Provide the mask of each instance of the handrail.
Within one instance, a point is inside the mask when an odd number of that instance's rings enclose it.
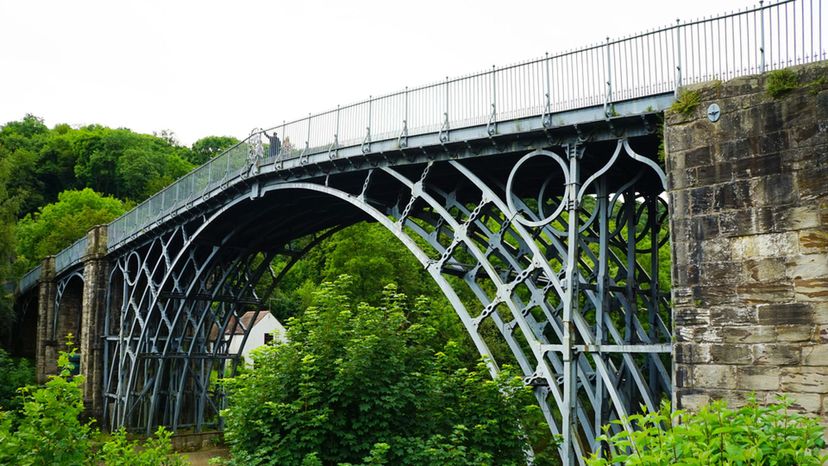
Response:
[[[667,26],[581,48],[386,94],[273,126],[268,131],[277,131],[282,141],[281,160],[327,151],[334,146],[338,149],[421,134],[450,132],[463,127],[486,125],[494,136],[499,122],[520,118],[540,116],[551,124],[550,115],[566,110],[603,105],[607,118],[613,115],[615,102],[674,92],[681,86],[716,79],[727,79],[827,59],[823,43],[822,0],[782,0],[712,17]],[[108,250],[113,249],[195,201],[221,191],[226,185],[246,176],[255,161],[261,159],[261,130],[254,130],[247,138],[195,169],[113,221],[108,225]]]
[[[72,245],[56,254],[55,259],[55,272],[59,273],[79,262],[86,252],[88,240],[88,236],[83,236],[72,244]]]

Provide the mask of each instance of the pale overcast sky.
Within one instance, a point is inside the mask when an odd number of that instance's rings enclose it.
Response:
[[[185,145],[207,135],[227,135],[243,138],[253,127],[267,127],[303,116],[404,88],[520,61],[646,30],[659,26],[752,6],[755,2],[738,0],[491,1],[420,0],[415,2],[355,0],[252,1],[96,0],[0,0],[0,125],[30,113],[44,118],[48,125],[96,123],[148,133],[171,129]]]

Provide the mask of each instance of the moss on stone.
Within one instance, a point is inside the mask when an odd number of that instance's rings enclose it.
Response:
[[[682,90],[675,101],[670,108],[674,112],[686,116],[690,116],[695,109],[699,106],[701,99],[700,93],[698,91],[688,90]]]
[[[799,81],[796,73],[789,69],[782,69],[778,70],[775,70],[768,73],[765,82],[765,90],[768,96],[775,98],[780,97],[799,87]]]

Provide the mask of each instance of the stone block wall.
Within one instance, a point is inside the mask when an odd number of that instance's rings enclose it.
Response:
[[[104,306],[109,265],[106,258],[106,225],[99,225],[88,231],[88,246],[82,259],[82,278],[72,277],[61,296],[58,310],[56,306],[58,283],[56,275],[54,257],[49,257],[43,261],[43,271],[38,290],[38,305],[36,355],[36,373],[38,382],[45,382],[49,375],[57,374],[57,363],[58,353],[67,349],[67,334],[73,334],[73,346],[78,349],[80,360],[80,370],[84,377],[83,395],[87,416],[99,418],[102,414],[102,382],[103,378],[101,337]],[[57,326],[53,327],[57,314]]]
[[[103,413],[103,362],[102,351],[103,345],[101,340],[104,308],[106,293],[106,285],[109,272],[109,265],[106,258],[107,234],[107,225],[99,225],[91,229],[88,233],[88,245],[85,254],[83,274],[84,278],[84,284],[82,300],[82,318],[84,326],[80,341],[81,365],[85,377],[83,391],[84,402],[87,414],[93,417],[100,419]]]
[[[771,402],[782,392],[792,399],[797,409],[828,420],[828,62],[790,69],[798,77],[799,87],[774,99],[765,90],[768,74],[700,85],[686,90],[698,96],[701,103],[689,113],[667,112],[665,124],[666,163],[668,172],[673,256],[674,354],[674,406],[691,409],[712,399],[726,398],[732,406],[743,404],[751,392],[762,402]],[[707,117],[708,106],[713,103],[720,105],[721,117],[714,123]]]

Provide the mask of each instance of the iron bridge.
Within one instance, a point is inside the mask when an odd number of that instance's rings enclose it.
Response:
[[[595,448],[602,426],[645,408],[652,410],[671,395],[671,335],[669,278],[658,273],[669,260],[667,183],[659,150],[663,111],[674,102],[678,87],[712,79],[725,79],[823,59],[821,2],[783,1],[699,21],[686,22],[560,54],[390,94],[276,126],[282,145],[279,154],[268,154],[259,128],[241,143],[203,165],[107,226],[103,314],[100,318],[103,416],[107,426],[153,431],[156,426],[204,428],[218,426],[223,397],[209,378],[214,371],[221,377],[233,372],[239,359],[230,354],[225,332],[247,334],[240,317],[248,310],[259,311],[290,267],[321,240],[343,227],[366,221],[382,224],[418,259],[451,303],[493,376],[504,363],[518,367],[532,389],[553,433],[561,435],[563,464],[580,463]],[[73,280],[81,280],[86,238],[55,257],[57,292],[51,335],[55,339],[63,294]],[[21,293],[33,288],[41,278],[37,268],[21,280]],[[309,245],[295,250],[295,239],[316,235]],[[613,423],[613,431],[632,427]]]

